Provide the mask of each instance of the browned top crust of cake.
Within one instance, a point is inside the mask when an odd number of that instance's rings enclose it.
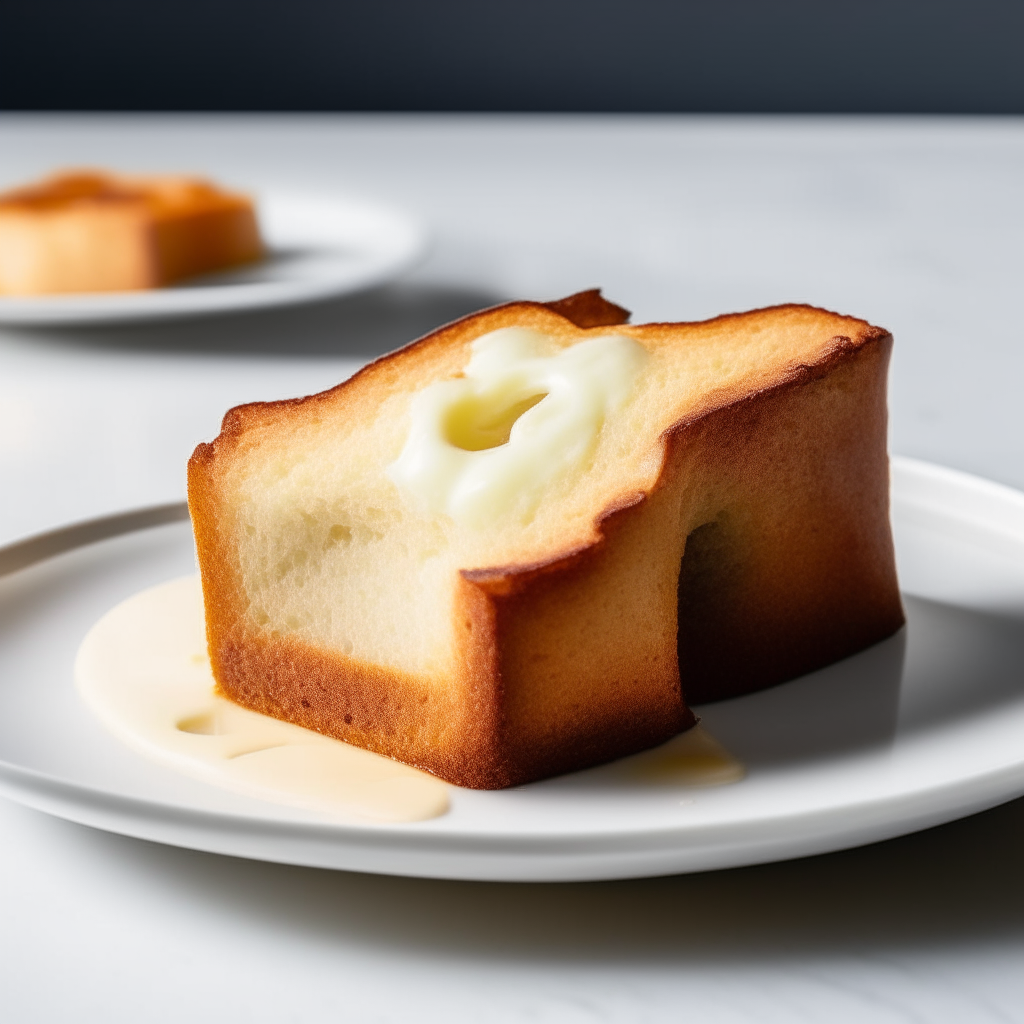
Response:
[[[247,208],[251,207],[251,201],[246,197],[225,191],[204,179],[185,176],[121,176],[93,170],[76,170],[57,174],[41,181],[0,193],[0,210],[43,213],[88,204],[135,205],[144,208],[154,216],[172,216],[185,212]]]

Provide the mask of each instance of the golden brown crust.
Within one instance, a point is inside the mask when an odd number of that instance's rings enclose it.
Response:
[[[607,300],[602,296],[600,289],[592,289],[571,295],[563,299],[545,303],[546,308],[568,320],[576,326],[585,329],[606,326],[617,326],[627,323],[631,316],[630,311]]]
[[[649,493],[624,492],[596,517],[591,536],[539,560],[462,571],[457,585],[456,624],[462,633],[458,666],[441,686],[283,638],[260,638],[245,630],[238,610],[245,606],[217,503],[217,464],[283,419],[326,412],[358,417],[363,392],[398,386],[399,372],[392,357],[377,361],[344,385],[309,398],[239,407],[225,417],[222,433],[212,444],[199,446],[189,465],[189,495],[204,586],[211,657],[222,692],[240,703],[408,762],[465,787],[499,788],[606,761],[659,743],[693,723],[690,703],[737,695],[820,667],[888,636],[903,624],[888,517],[885,381],[892,336],[866,323],[801,305],[719,317],[698,327],[734,322],[771,324],[781,317],[808,317],[818,329],[837,330],[814,363],[793,367],[752,390],[714,394],[662,435],[661,473]],[[402,351],[402,374],[462,368],[461,342],[505,325],[576,328],[560,309],[587,323],[626,314],[591,293],[552,304],[510,303],[447,326]],[[670,343],[682,325],[654,324],[621,329],[649,344]]]
[[[689,701],[696,703],[735,696],[809,672],[851,654],[895,632],[903,623],[888,516],[888,462],[885,449],[886,417],[884,390],[892,338],[877,331],[858,346],[844,342],[824,361],[775,389],[681,427],[671,438],[677,459],[690,462],[689,472],[706,473],[711,466],[728,462],[741,485],[733,488],[730,505],[708,523],[692,520],[679,583],[679,659]],[[783,488],[787,502],[759,503],[756,496],[789,476],[799,484]]]

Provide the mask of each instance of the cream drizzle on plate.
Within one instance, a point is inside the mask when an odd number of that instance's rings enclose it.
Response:
[[[627,776],[638,781],[693,787],[712,787],[740,782],[746,775],[746,767],[699,723],[690,729],[659,747],[631,759],[626,771]]]
[[[198,576],[188,576],[142,591],[113,608],[86,634],[75,663],[76,684],[85,702],[110,731],[137,752],[201,780],[258,798],[308,809],[337,818],[359,818],[395,822],[421,821],[444,814],[449,808],[448,786],[427,773],[312,731],[250,711],[216,695],[207,653],[202,598]],[[746,768],[699,724],[659,747],[623,760],[617,767],[626,778],[642,784],[706,787],[739,782]]]
[[[445,814],[449,806],[448,785],[424,772],[306,729],[253,712],[216,695],[207,653],[201,590],[197,576],[178,579],[141,592],[112,609],[87,633],[76,658],[75,677],[79,692],[92,711],[121,740],[144,755],[207,782],[270,801],[301,807],[338,818],[364,818],[394,822],[419,821]]]

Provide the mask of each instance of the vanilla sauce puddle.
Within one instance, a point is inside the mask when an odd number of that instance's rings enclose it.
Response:
[[[427,773],[309,730],[250,711],[216,695],[207,653],[201,591],[198,576],[174,580],[134,595],[107,613],[88,633],[76,658],[75,675],[80,694],[97,717],[121,740],[140,753],[194,777],[259,798],[306,808],[335,817],[357,817],[396,822],[418,821],[439,816],[448,810],[448,786]]]
[[[449,809],[449,786],[425,772],[318,733],[250,711],[216,695],[207,653],[201,590],[198,575],[174,580],[138,593],[115,607],[96,623],[82,642],[75,664],[75,679],[81,696],[100,721],[123,742],[141,754],[198,779],[257,798],[309,809],[333,817],[410,823],[440,816]],[[639,783],[699,787],[736,783],[746,774],[742,765],[699,725],[659,748],[621,761],[626,778]]]

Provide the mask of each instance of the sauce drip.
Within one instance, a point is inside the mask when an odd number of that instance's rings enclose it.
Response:
[[[737,783],[745,777],[746,771],[744,765],[724,748],[700,723],[660,747],[637,757],[630,766],[629,775],[639,781],[697,787],[708,787]]]
[[[305,808],[338,818],[364,818],[394,822],[418,821],[445,814],[449,805],[447,785],[424,772],[306,729],[252,712],[216,695],[207,653],[202,598],[198,577],[186,577],[143,591],[109,611],[88,633],[79,650],[75,667],[76,684],[85,702],[110,731],[138,752],[204,781],[266,800]]]

